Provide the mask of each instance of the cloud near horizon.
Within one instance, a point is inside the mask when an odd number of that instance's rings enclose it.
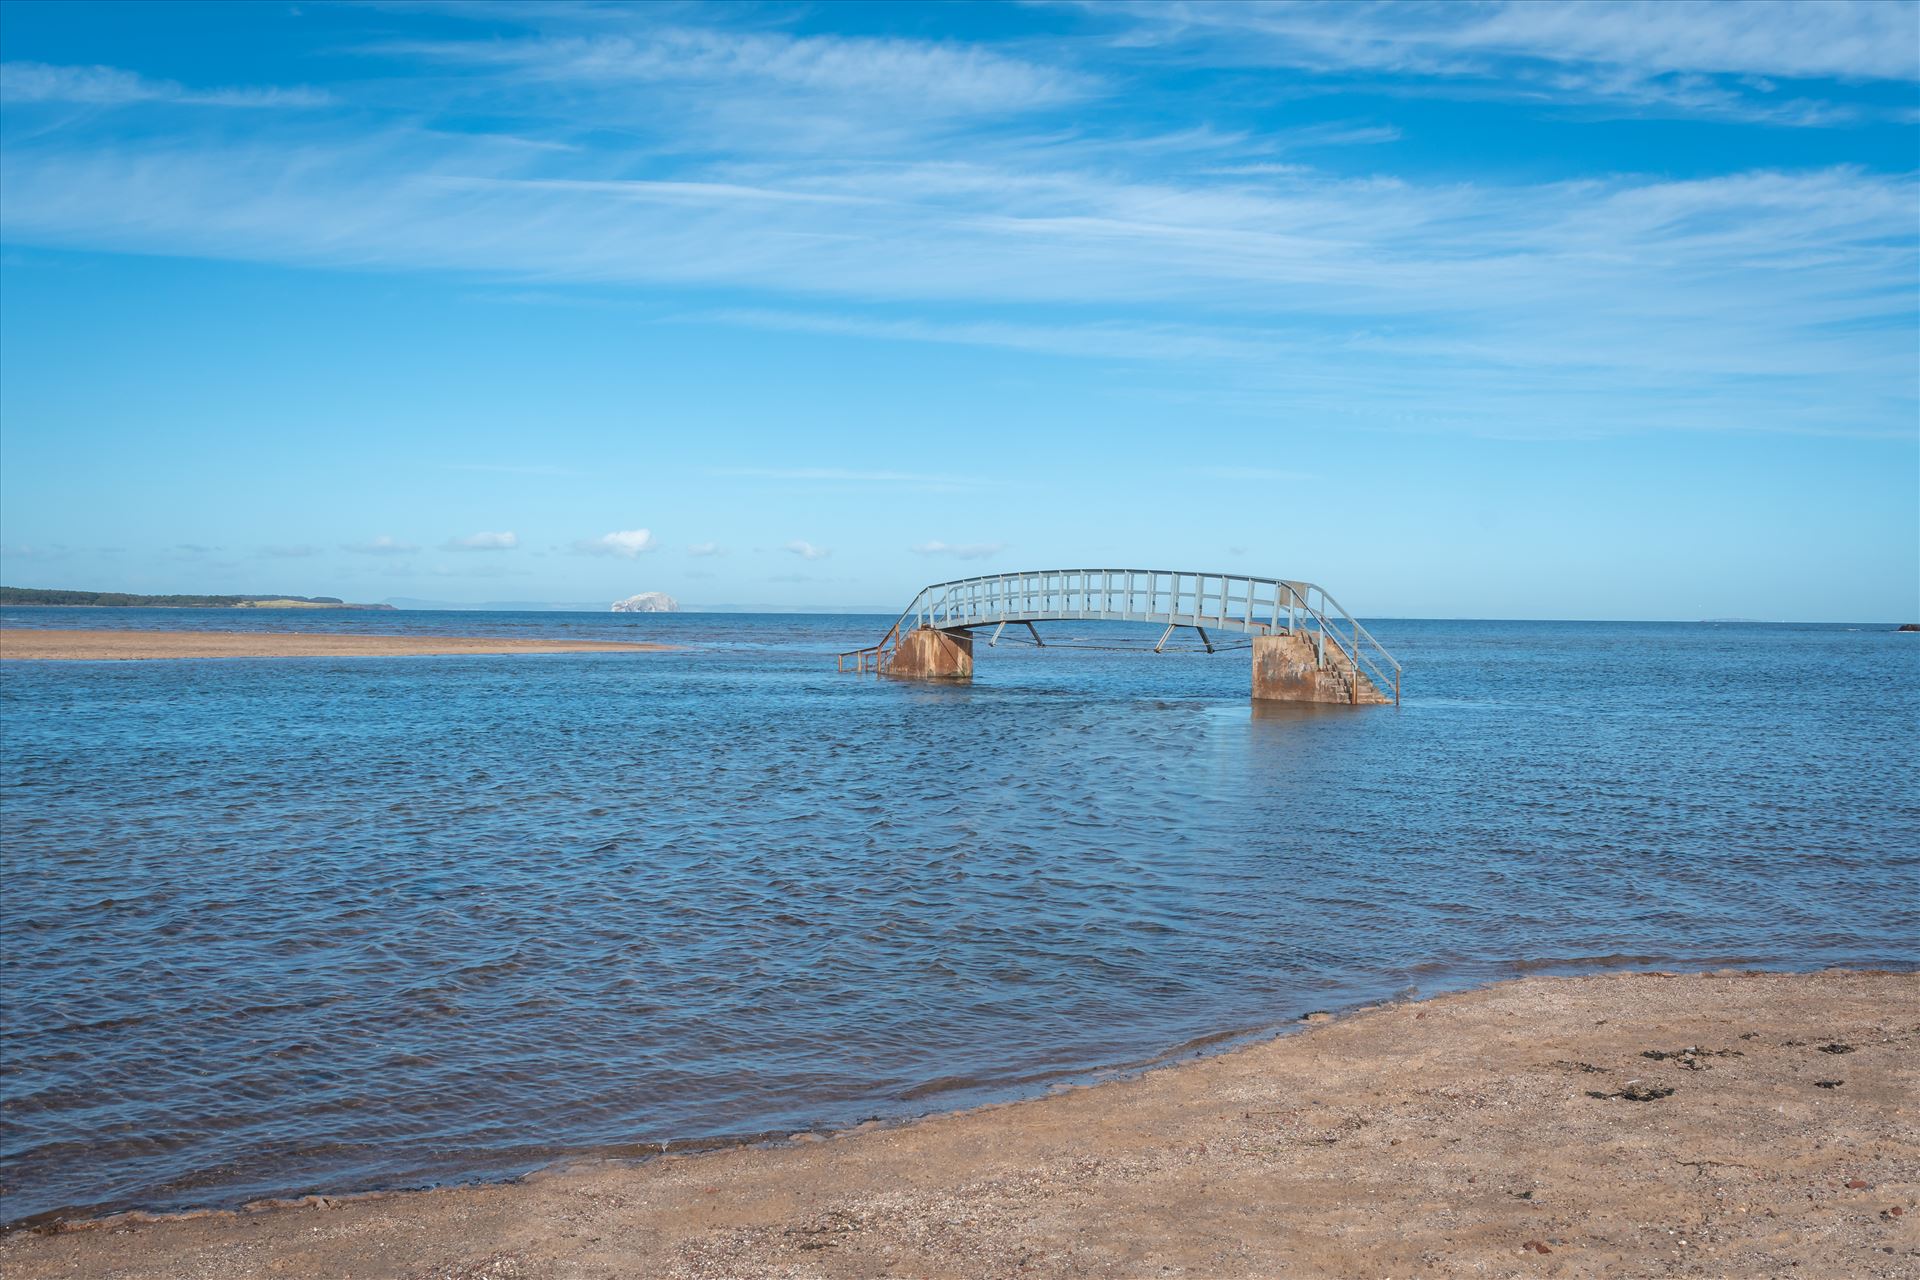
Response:
[[[826,558],[832,554],[830,549],[818,546],[805,540],[795,539],[785,544],[785,550],[806,560],[814,561]]]
[[[638,529],[610,532],[595,538],[578,540],[572,545],[575,551],[583,554],[612,555],[633,559],[656,548],[657,540],[649,529]]]
[[[997,555],[1006,549],[1007,544],[1000,542],[965,544],[953,544],[935,540],[915,545],[911,548],[914,553],[925,556],[946,556],[964,560],[975,560],[988,558]]]
[[[444,545],[443,549],[451,551],[491,551],[515,549],[521,544],[517,534],[511,531],[496,532],[480,532],[452,539]]]
[[[342,549],[354,553],[386,556],[411,554],[420,550],[418,545],[400,540],[385,533],[363,542],[344,544]]]
[[[990,482],[975,477],[929,473],[825,467],[732,467],[713,469],[716,476],[791,482],[799,484],[841,484],[909,487],[942,490],[984,486]],[[731,323],[741,314],[748,316],[741,323],[753,324],[764,315],[778,317],[778,313],[746,313],[718,312],[711,315],[721,323]],[[782,327],[777,318],[767,327]],[[793,327],[804,329],[811,327],[804,322]]]

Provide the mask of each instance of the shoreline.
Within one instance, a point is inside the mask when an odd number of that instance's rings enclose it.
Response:
[[[581,1275],[1131,1275],[1148,1273],[1353,1275],[1662,1273],[1703,1266],[1712,1274],[1896,1274],[1920,1264],[1920,973],[1842,970],[1798,973],[1725,971],[1520,978],[1420,1002],[1369,1006],[1250,1044],[1035,1098],[766,1143],[631,1160],[577,1159],[510,1181],[262,1202],[237,1210],[117,1214],[0,1236],[0,1266],[10,1277],[313,1274],[477,1277],[542,1275],[559,1266]]]
[[[493,637],[248,631],[101,629],[43,629],[0,627],[0,661],[132,661],[240,658],[440,656],[671,651],[679,646],[654,643]]]

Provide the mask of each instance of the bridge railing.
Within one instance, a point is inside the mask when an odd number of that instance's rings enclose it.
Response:
[[[1317,584],[1295,584],[1305,588],[1301,594],[1302,606],[1314,623],[1311,633],[1316,634],[1323,663],[1325,642],[1332,641],[1339,655],[1352,670],[1365,675],[1381,693],[1390,690],[1394,705],[1399,705],[1402,667],[1357,620]]]
[[[1249,576],[1132,569],[1070,569],[984,575],[924,587],[906,612],[915,625],[947,629],[1029,619],[1172,621],[1187,626],[1189,618],[1220,629],[1263,634],[1288,629],[1292,583]]]
[[[1101,620],[1147,622],[1260,635],[1301,633],[1313,641],[1324,666],[1327,644],[1335,648],[1334,664],[1365,675],[1383,692],[1391,688],[1397,703],[1401,666],[1350,613],[1315,583],[1252,576],[1141,569],[1057,569],[984,575],[932,584],[921,589],[879,643],[839,655],[842,671],[850,658],[858,671],[886,671],[899,638],[915,627],[952,631],[1017,622],[1056,620]]]

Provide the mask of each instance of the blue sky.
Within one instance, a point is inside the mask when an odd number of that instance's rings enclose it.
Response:
[[[1155,5],[5,4],[0,31],[0,567],[8,584],[150,591],[283,591],[373,599],[596,601],[664,589],[692,606],[899,606],[924,582],[999,568],[1120,565],[1237,570],[1319,580],[1362,614],[1415,616],[1909,620],[1920,616],[1920,9],[1912,5]]]

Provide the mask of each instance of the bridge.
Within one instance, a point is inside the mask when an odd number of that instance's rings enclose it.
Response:
[[[877,644],[838,654],[839,670],[927,680],[971,680],[976,634],[990,630],[987,647],[995,647],[1009,626],[1023,630],[1033,644],[1047,644],[1036,624],[1087,620],[1156,624],[1165,628],[1152,651],[1163,653],[1177,632],[1191,631],[1209,654],[1225,646],[1215,636],[1250,636],[1255,699],[1356,704],[1399,703],[1402,666],[1324,589],[1313,583],[1233,574],[1134,569],[1053,569],[977,576],[924,586]]]

